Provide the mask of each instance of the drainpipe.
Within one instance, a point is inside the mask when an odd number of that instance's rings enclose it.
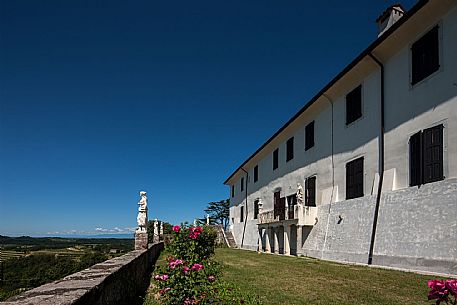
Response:
[[[379,181],[377,193],[375,210],[374,214],[372,231],[370,245],[368,260],[368,264],[371,265],[372,264],[373,256],[374,245],[375,241],[379,209],[381,197],[383,181],[384,171],[384,138],[385,132],[384,111],[384,107],[385,93],[384,95],[385,87],[384,80],[385,76],[384,71],[384,66],[379,59],[378,59],[371,53],[368,54],[376,63],[380,67],[381,75],[381,86],[380,117],[380,123],[379,150]]]
[[[242,167],[241,166],[241,170],[245,173],[246,173],[245,190],[245,215],[243,233],[242,237],[241,248],[242,248],[244,244],[244,240],[246,228],[247,219],[248,211],[248,176],[249,176],[247,171]]]
[[[321,253],[321,258],[323,258],[323,256],[327,240],[330,218],[330,214],[332,206],[332,204],[334,196],[335,180],[334,153],[334,107],[333,102],[325,93],[321,95],[323,96],[327,99],[331,106],[331,152],[332,174],[332,188],[331,197],[328,210],[328,215],[327,220],[326,229],[324,237],[324,242]]]

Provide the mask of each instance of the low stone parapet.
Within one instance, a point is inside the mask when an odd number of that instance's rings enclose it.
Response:
[[[79,272],[72,274],[61,279],[38,287],[11,298],[2,304],[9,305],[80,305],[84,304],[103,305],[114,304],[118,305],[138,303],[140,297],[146,290],[149,285],[151,272],[158,257],[164,246],[163,241],[149,246],[148,250],[138,250],[132,251],[124,255],[92,266]]]

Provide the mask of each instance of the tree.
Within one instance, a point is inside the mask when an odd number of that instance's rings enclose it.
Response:
[[[207,215],[208,213],[210,220],[210,224],[218,224],[223,226],[224,230],[226,230],[229,222],[229,214],[230,200],[228,199],[224,199],[226,200],[222,200],[208,203],[208,207],[204,210]],[[205,220],[205,224],[206,222],[206,218]]]

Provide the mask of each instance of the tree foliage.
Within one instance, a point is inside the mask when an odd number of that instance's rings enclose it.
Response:
[[[229,199],[225,199],[223,200],[216,201],[214,202],[210,202],[208,203],[208,207],[204,210],[207,215],[208,213],[210,220],[210,224],[215,224],[222,225],[225,231],[227,228],[229,221],[229,213],[230,201]],[[206,222],[206,218],[204,221]]]

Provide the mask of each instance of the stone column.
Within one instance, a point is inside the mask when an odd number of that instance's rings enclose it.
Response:
[[[257,240],[257,251],[258,253],[262,252],[263,244],[262,233],[263,229],[258,227],[257,228],[258,237]]]
[[[265,250],[266,253],[271,253],[270,236],[271,232],[270,234],[270,227],[267,227],[265,230],[265,241],[266,245]]]
[[[284,254],[286,255],[290,255],[290,235],[291,229],[290,225],[284,225]]]
[[[159,239],[163,240],[163,233],[164,235],[163,230],[163,223],[164,222],[160,221],[159,237]]]
[[[274,227],[273,230],[274,247],[274,252],[275,254],[279,254],[279,237],[278,235],[279,227]]]
[[[137,220],[138,227],[135,233],[135,250],[142,250],[148,248],[148,236],[146,227],[148,219],[147,212],[148,211],[147,204],[147,196],[146,192],[142,191],[140,193],[141,200],[137,203],[139,204]]]
[[[297,225],[297,256],[301,255],[303,253],[302,250],[302,246],[303,242],[302,238],[303,234],[302,235],[303,227],[304,226]]]

